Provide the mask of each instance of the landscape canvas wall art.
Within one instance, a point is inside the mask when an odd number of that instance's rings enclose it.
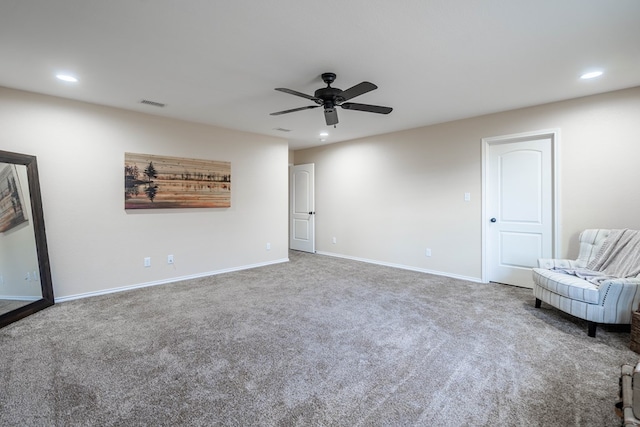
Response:
[[[21,190],[15,165],[3,163],[0,163],[0,233],[7,231],[28,220],[24,211]]]
[[[125,153],[124,177],[125,191],[125,209],[191,208],[228,208],[231,204],[231,162],[193,159],[152,155],[147,154]]]

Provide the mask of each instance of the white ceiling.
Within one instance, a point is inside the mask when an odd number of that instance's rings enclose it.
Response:
[[[330,132],[325,144],[640,85],[640,0],[317,0],[1,0],[0,5],[0,86],[15,88],[180,119],[286,138],[294,149],[318,145],[320,131]],[[314,104],[302,98],[275,91],[278,86],[309,94],[324,86],[319,74],[329,71],[338,74],[334,86],[344,90],[362,81],[374,82],[380,88],[350,101],[394,107],[392,114],[382,115],[338,109],[340,122],[336,128],[326,126],[321,108],[272,117],[272,112]],[[603,69],[603,77],[587,81],[578,79],[584,71]],[[74,85],[55,79],[59,72],[73,73],[80,81]],[[139,103],[144,99],[168,104],[163,109]],[[276,128],[291,129],[286,134]]]

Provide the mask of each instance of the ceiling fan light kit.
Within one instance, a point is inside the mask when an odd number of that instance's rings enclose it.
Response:
[[[365,81],[354,86],[344,91],[330,86],[336,80],[336,73],[323,73],[321,76],[323,81],[327,84],[327,88],[321,88],[315,91],[313,96],[302,93],[291,89],[283,88],[276,88],[275,90],[308,99],[318,104],[271,113],[272,116],[321,107],[324,109],[325,120],[327,125],[336,125],[338,122],[336,107],[340,107],[344,109],[361,111],[382,114],[388,114],[392,111],[392,107],[387,107],[374,105],[346,102],[344,102],[371,91],[377,89],[377,85]]]

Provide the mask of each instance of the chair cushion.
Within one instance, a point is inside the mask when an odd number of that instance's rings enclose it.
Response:
[[[533,281],[539,286],[559,295],[575,300],[591,304],[601,304],[600,292],[598,288],[595,284],[572,275],[557,271],[540,268],[533,268]]]

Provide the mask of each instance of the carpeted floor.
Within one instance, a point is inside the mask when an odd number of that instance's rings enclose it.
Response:
[[[9,426],[441,426],[619,426],[613,410],[621,364],[640,360],[628,347],[629,333],[610,328],[599,328],[596,339],[586,336],[586,323],[546,306],[535,310],[531,290],[494,284],[480,284],[323,256],[292,252],[289,263],[62,303],[0,330],[0,425]]]

